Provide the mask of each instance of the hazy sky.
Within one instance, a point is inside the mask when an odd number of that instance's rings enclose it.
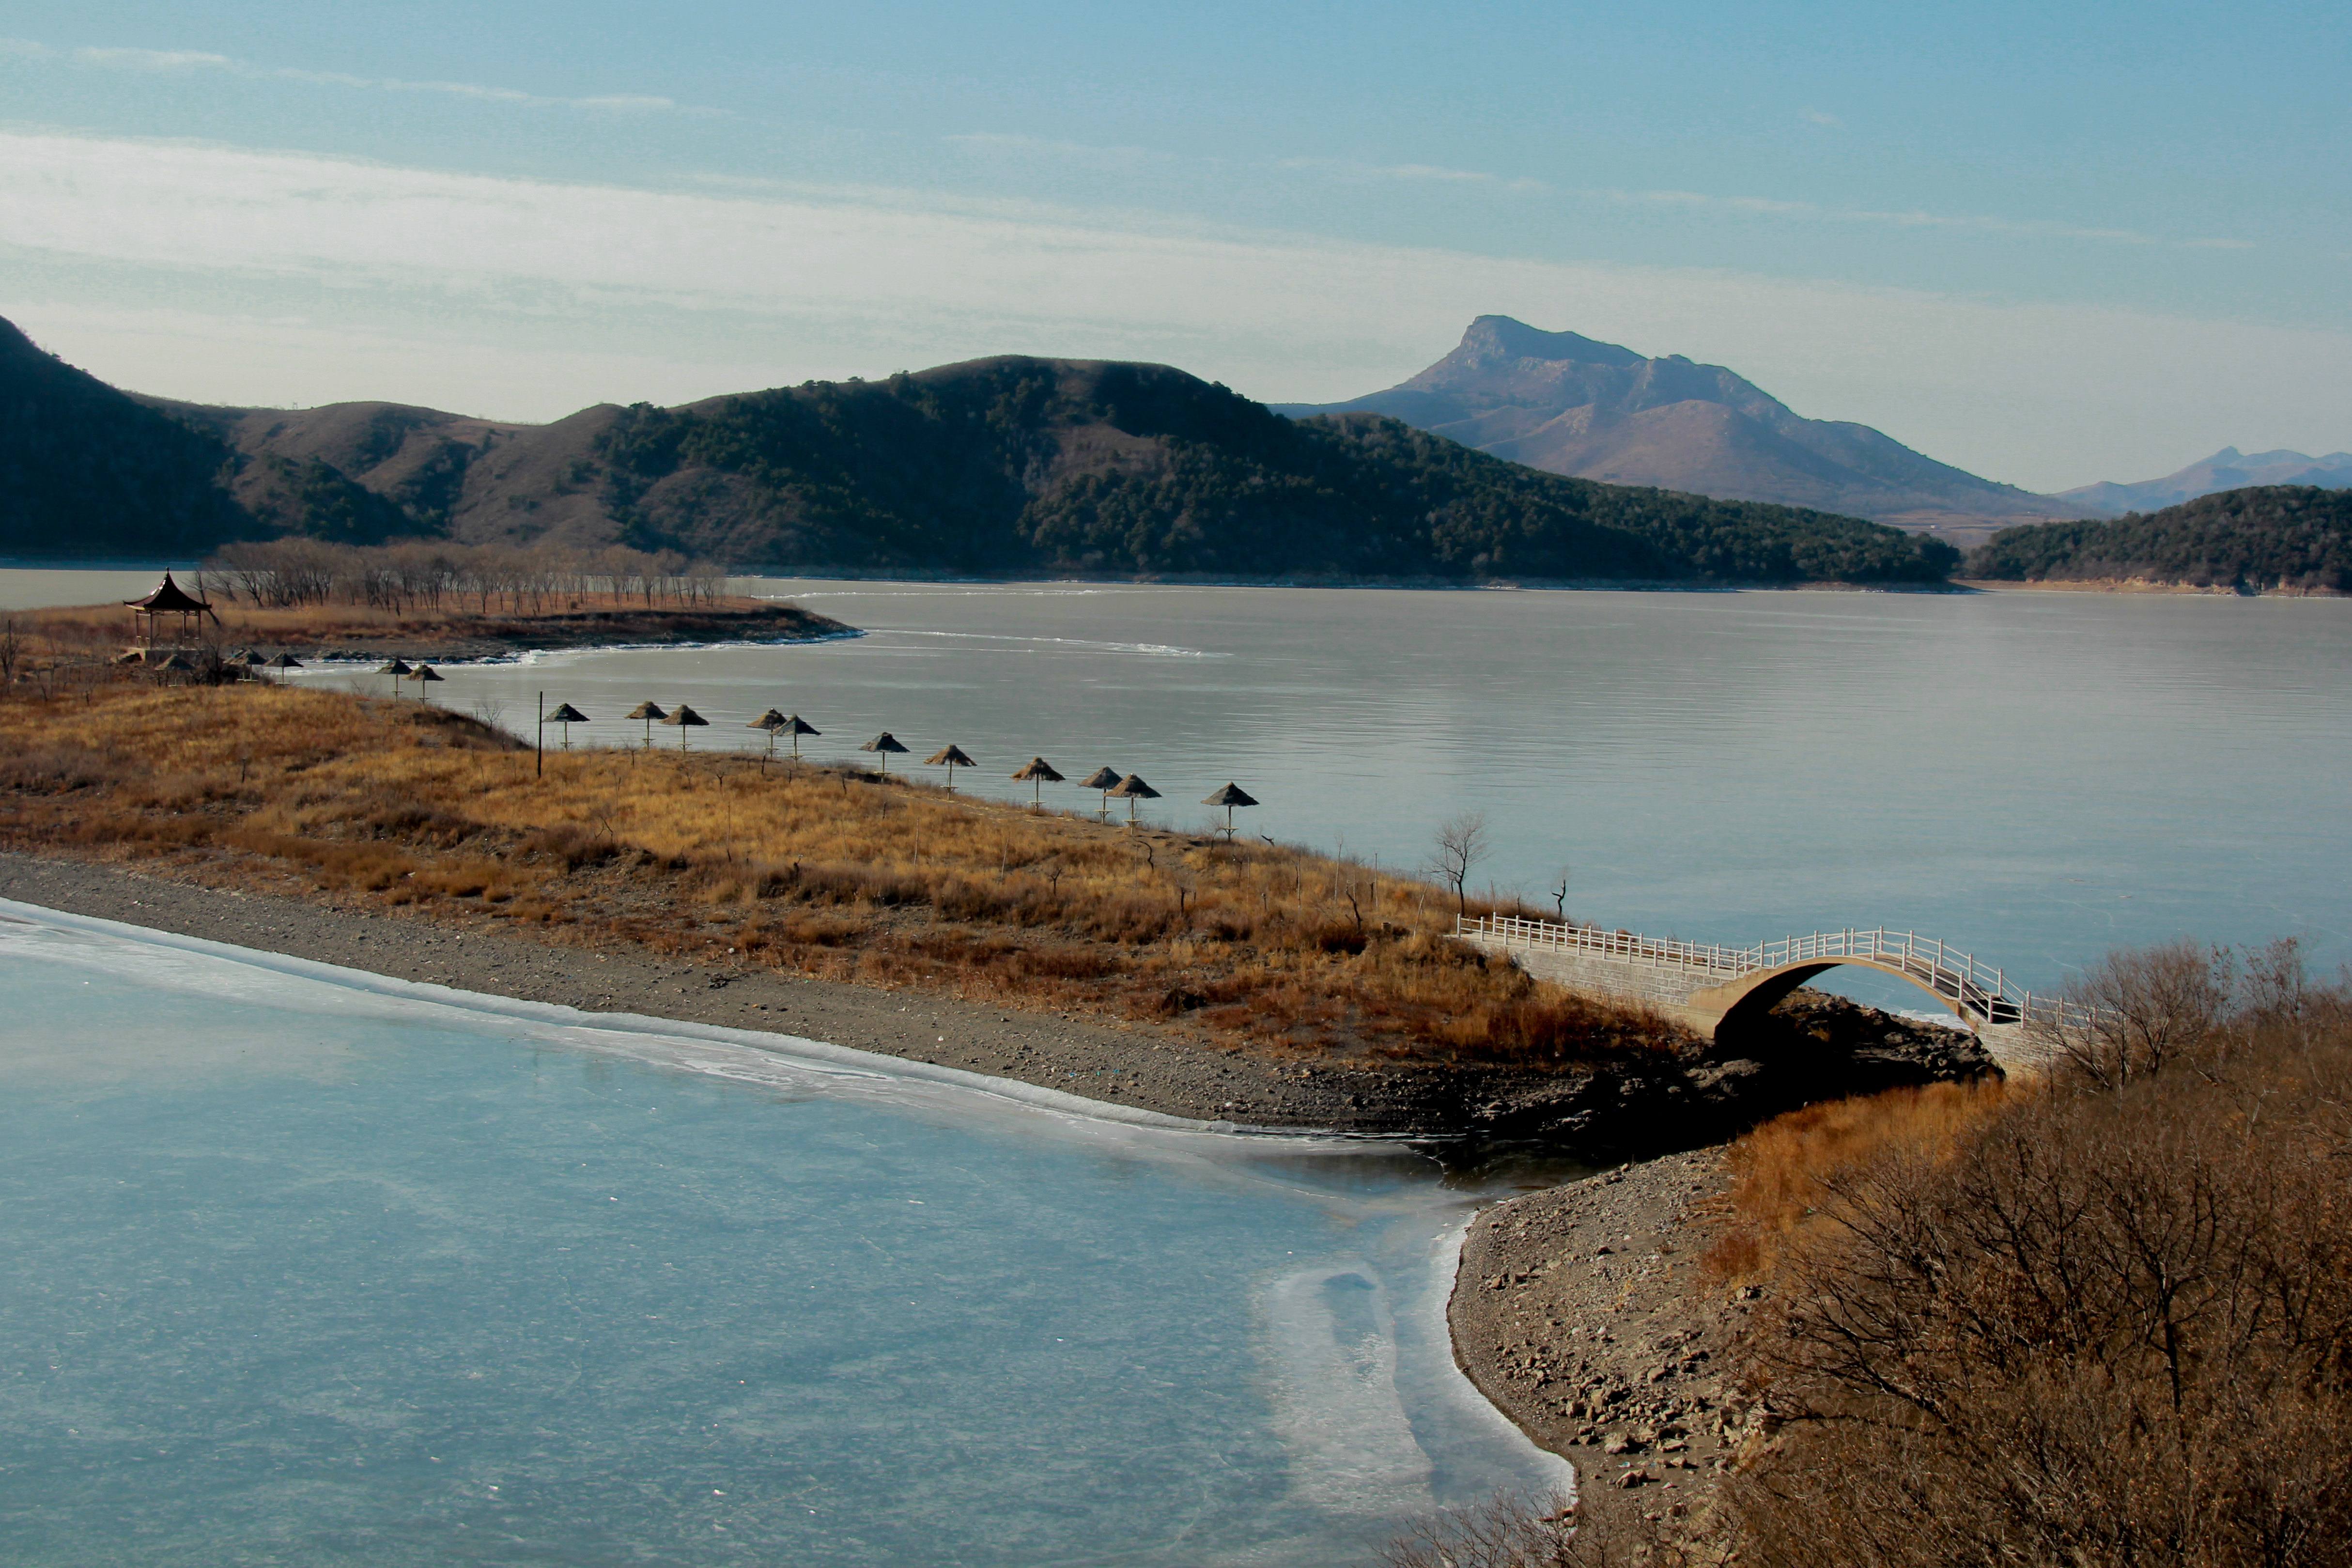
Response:
[[[2033,489],[2155,476],[2221,447],[2352,447],[2352,30],[2336,6],[2053,4],[1244,5],[793,5],[111,3],[0,5],[0,310],[66,359],[140,391],[273,405],[381,396],[509,417],[548,418],[595,401],[664,401],[1011,352],[1167,360],[1268,401],[1342,398],[1395,383],[1444,353],[1482,311],[1734,367],[1809,416],[1864,420],[1944,460]]]

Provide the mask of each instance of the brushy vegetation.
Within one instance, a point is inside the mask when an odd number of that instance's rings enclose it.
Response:
[[[670,410],[637,405],[600,438],[612,509],[633,540],[740,562],[846,566],[1413,578],[1664,578],[1738,581],[1941,582],[1958,554],[1933,539],[1832,514],[1575,479],[1529,469],[1378,416],[1350,415],[1293,422],[1250,400],[1168,367],[1003,358],[868,383],[811,384]]]
[[[1773,1274],[1803,1228],[1817,1231],[1827,1224],[1818,1210],[1829,1175],[1891,1150],[1909,1150],[1931,1158],[1934,1151],[1952,1149],[1963,1134],[2000,1110],[2011,1092],[2006,1079],[1987,1079],[1895,1089],[1869,1097],[1824,1100],[1772,1119],[1737,1139],[1725,1152],[1729,1182],[1720,1227],[1703,1261],[1703,1273],[1712,1282],[1731,1284]]]
[[[2011,581],[2130,580],[2239,589],[2352,592],[2352,492],[2296,486],[2252,487],[2209,495],[2148,514],[2134,513],[2111,521],[2053,522],[2002,530],[1972,553],[1966,563],[1968,576]]]
[[[544,779],[520,743],[456,714],[415,703],[253,684],[165,689],[127,684],[0,703],[0,843],[116,856],[166,856],[189,873],[447,919],[524,925],[554,941],[635,942],[667,953],[722,954],[845,981],[916,984],[1010,1004],[1191,1021],[1271,1049],[1563,1068],[1626,1053],[1680,1049],[1687,1038],[1663,1021],[1547,987],[1450,938],[1453,897],[1424,882],[1300,850],[1149,831],[950,795],[928,785],[730,756],[595,751],[550,754]]]
[[[1684,1534],[1671,1512],[1583,1519],[1555,1500],[1507,1500],[1430,1521],[1387,1553],[1402,1568],[1590,1568],[1739,1563],[1755,1568],[2331,1568],[2352,1562],[2352,982],[2312,985],[2291,942],[2242,955],[2180,943],[2113,956],[2084,977],[2075,998],[2102,1009],[2095,1026],[2048,1033],[2056,1067],[2042,1079],[1909,1089],[1801,1110],[1755,1129],[1729,1150],[1731,1185],[1702,1277],[1710,1291],[1731,1280],[1761,1281],[1763,1303],[1738,1352],[1745,1392],[1763,1415],[1702,1530]]]
[[[1782,1311],[1753,1345],[1751,1375],[1783,1426],[1733,1484],[1745,1561],[1761,1565],[2073,1563],[2322,1565],[2352,1562],[2352,993],[2307,985],[2290,945],[2244,958],[2179,946],[2111,959],[2084,984],[2110,1010],[2099,1028],[2053,1037],[2061,1066],[2036,1092],[2011,1091],[1990,1115],[1957,1117],[1952,1137],[1916,1137],[1916,1109],[1885,1101],[1888,1130],[1810,1183],[1818,1220],[1798,1233],[1780,1268]]]
[[[412,541],[394,545],[359,546],[298,539],[229,544],[210,557],[186,584],[201,597],[270,610],[341,605],[404,613],[415,610],[469,609],[477,614],[537,615],[569,605],[640,605],[714,604],[720,596],[722,574],[673,552],[655,554],[616,546],[590,551]]]

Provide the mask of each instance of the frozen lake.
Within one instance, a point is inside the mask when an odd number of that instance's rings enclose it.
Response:
[[[1475,1194],[1449,1187],[1417,1156],[1363,1144],[1222,1136],[1153,1119],[1103,1120],[1061,1096],[815,1047],[801,1057],[751,1048],[725,1030],[621,1028],[532,1005],[453,1005],[423,988],[8,909],[0,918],[0,1558],[13,1564],[1325,1564],[1362,1560],[1404,1517],[1505,1484],[1550,1486],[1563,1473],[1487,1407],[1454,1368],[1441,1317],[1454,1245]]]

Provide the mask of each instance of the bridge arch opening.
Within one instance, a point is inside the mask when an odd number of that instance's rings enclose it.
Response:
[[[1895,964],[1860,957],[1806,961],[1753,972],[1734,981],[1692,994],[1689,1005],[1695,1010],[1718,1015],[1714,1032],[1717,1039],[1731,1039],[1759,1026],[1764,1016],[1787,997],[1822,974],[1843,968],[1872,971],[1902,982],[1905,987],[1932,998],[1939,1010],[1952,1015],[1951,1026],[1972,1033],[1985,1019],[1974,1016],[1923,978]]]

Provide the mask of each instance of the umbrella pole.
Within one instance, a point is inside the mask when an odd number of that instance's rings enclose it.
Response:
[[[543,778],[544,740],[544,691],[537,692],[537,715],[535,755],[535,776]]]

